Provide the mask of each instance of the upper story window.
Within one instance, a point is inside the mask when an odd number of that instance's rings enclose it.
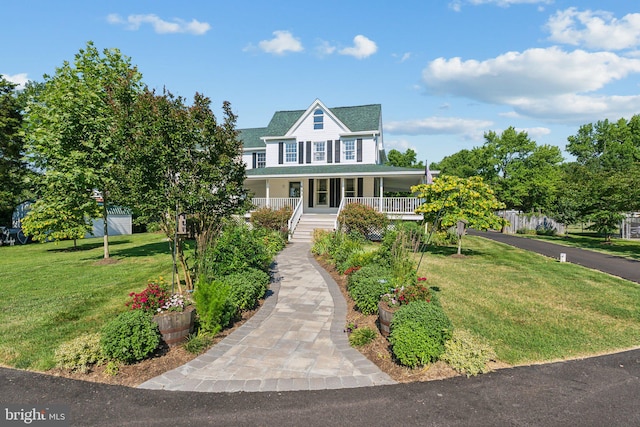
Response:
[[[313,116],[314,120],[314,130],[319,130],[323,129],[323,123],[324,113],[322,109],[316,109]]]
[[[313,145],[313,161],[316,162],[321,162],[325,161],[326,155],[326,146],[324,141],[319,141],[321,142],[314,142]]]
[[[346,140],[343,142],[344,152],[344,160],[355,160],[355,140]]]
[[[288,164],[289,163],[297,162],[298,159],[297,154],[297,143],[295,142],[287,142],[285,145],[285,160]]]
[[[266,166],[266,153],[262,152],[260,153],[256,153],[256,168],[265,168]]]

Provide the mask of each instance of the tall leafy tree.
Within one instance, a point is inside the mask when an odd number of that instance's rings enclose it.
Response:
[[[46,173],[53,172],[69,177],[82,177],[82,183],[87,186],[85,194],[94,189],[102,195],[101,215],[104,222],[104,257],[109,258],[107,218],[107,207],[118,185],[116,172],[122,148],[130,137],[131,124],[131,111],[137,95],[141,88],[141,76],[130,60],[116,49],[105,49],[102,53],[90,42],[76,54],[73,63],[65,61],[53,76],[45,75],[44,88],[28,105],[27,130],[30,146],[36,165]]]
[[[24,153],[24,141],[20,131],[23,119],[22,112],[23,106],[16,90],[16,85],[10,82],[0,75],[0,225],[9,225],[11,220],[11,214],[16,205],[23,201],[24,192],[27,187],[27,178],[29,171],[26,163],[23,159]]]
[[[403,153],[398,150],[394,149],[390,150],[387,154],[387,160],[385,164],[390,166],[412,168],[423,168],[425,164],[421,161],[417,161],[417,153],[412,149],[409,148]]]
[[[423,213],[426,221],[431,222],[438,220],[436,225],[439,229],[444,230],[456,225],[458,221],[464,221],[468,227],[481,230],[502,228],[503,220],[494,213],[498,210],[504,208],[504,204],[499,202],[490,186],[484,182],[482,178],[478,176],[467,178],[443,175],[435,179],[431,185],[423,184],[412,187],[412,191],[417,193],[417,197],[424,200],[423,204],[416,209],[416,213]],[[460,234],[458,240],[458,254],[461,254],[462,238],[464,234]]]

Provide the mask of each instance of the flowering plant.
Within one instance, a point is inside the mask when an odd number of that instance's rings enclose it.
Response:
[[[349,275],[357,271],[362,267],[360,266],[354,266],[350,267],[343,273],[348,276]]]
[[[432,298],[431,291],[424,283],[427,279],[423,277],[417,279],[417,284],[398,287],[391,289],[389,293],[382,295],[382,301],[386,303],[391,308],[408,304],[414,301],[423,301],[430,302]]]
[[[146,288],[140,293],[132,292],[128,295],[132,298],[126,304],[131,310],[139,309],[153,314],[168,311],[182,311],[187,304],[184,297],[179,294],[171,294],[166,283],[162,277],[158,279],[149,281]]]

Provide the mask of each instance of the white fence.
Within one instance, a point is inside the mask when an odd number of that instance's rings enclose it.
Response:
[[[513,234],[520,230],[550,230],[555,229],[557,234],[565,234],[566,230],[565,225],[557,222],[551,218],[544,215],[526,214],[516,211],[502,211],[497,214],[505,219],[511,224],[504,228],[505,233]]]

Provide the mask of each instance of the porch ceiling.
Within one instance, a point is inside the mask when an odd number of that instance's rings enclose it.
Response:
[[[379,177],[394,180],[396,179],[407,182],[418,183],[424,175],[424,169],[406,168],[402,168],[382,165],[362,164],[335,164],[331,165],[308,165],[292,166],[274,167],[250,169],[246,171],[247,180],[258,180],[270,178],[314,178],[324,177],[328,178],[333,177],[362,177],[366,176]]]

